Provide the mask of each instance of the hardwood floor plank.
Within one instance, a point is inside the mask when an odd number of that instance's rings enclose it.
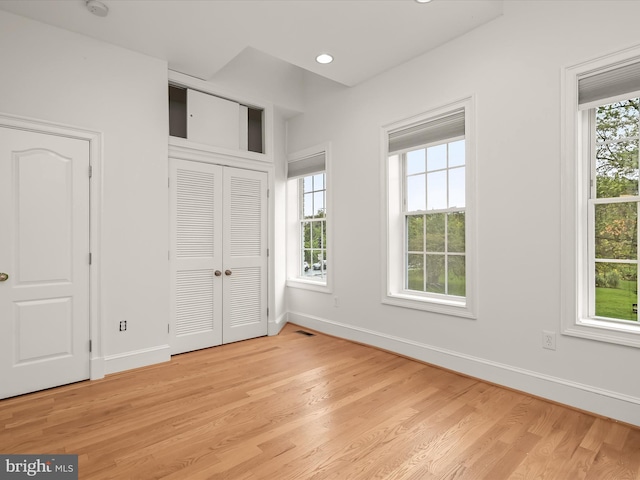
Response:
[[[124,479],[337,480],[381,479],[458,480],[546,479],[571,480],[640,479],[640,429],[587,414],[373,348],[319,334],[310,337],[297,334],[298,327],[288,324],[278,336],[255,339],[174,356],[170,362],[111,375],[102,380],[80,383],[0,401],[0,453],[78,453],[80,474],[82,480]]]

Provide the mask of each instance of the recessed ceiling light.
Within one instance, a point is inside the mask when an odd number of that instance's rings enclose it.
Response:
[[[325,53],[321,53],[323,54],[319,54],[316,58],[316,61],[321,64],[328,64],[332,62],[333,60],[333,56],[329,54]]]
[[[414,0],[418,3],[427,3],[431,2],[431,0]]]

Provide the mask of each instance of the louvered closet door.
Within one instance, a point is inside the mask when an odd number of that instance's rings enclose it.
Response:
[[[267,173],[225,167],[224,176],[225,189],[224,200],[224,247],[223,251],[225,273],[223,285],[223,308],[224,312],[223,329],[223,343],[227,343],[250,338],[267,335],[267,263]]]
[[[175,354],[222,344],[222,291],[223,275],[216,276],[214,272],[222,270],[222,257],[223,168],[219,166],[174,159],[170,159],[171,235],[171,320],[171,351]]]

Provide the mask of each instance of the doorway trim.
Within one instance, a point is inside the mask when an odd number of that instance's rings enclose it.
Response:
[[[103,176],[103,137],[102,133],[81,128],[32,118],[0,113],[0,127],[12,128],[44,134],[60,136],[89,141],[89,160],[92,172],[90,183],[89,210],[91,264],[90,269],[89,302],[90,339],[92,347],[90,354],[90,380],[103,378],[105,374],[104,349],[103,341],[106,337],[101,313],[101,253],[100,248],[102,208]]]

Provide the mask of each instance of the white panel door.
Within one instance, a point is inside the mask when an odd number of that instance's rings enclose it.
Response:
[[[0,300],[0,399],[90,378],[89,257],[89,141],[0,127],[0,271],[9,277],[0,274]]]
[[[219,166],[170,158],[171,276],[171,317],[173,324],[170,329],[172,354],[194,350],[222,344],[222,229],[223,169]]]
[[[267,173],[225,167],[224,174],[225,193],[224,198],[224,246],[223,250],[225,275],[223,286],[223,343],[227,343],[267,335],[268,324],[267,311],[268,260],[267,255]]]

